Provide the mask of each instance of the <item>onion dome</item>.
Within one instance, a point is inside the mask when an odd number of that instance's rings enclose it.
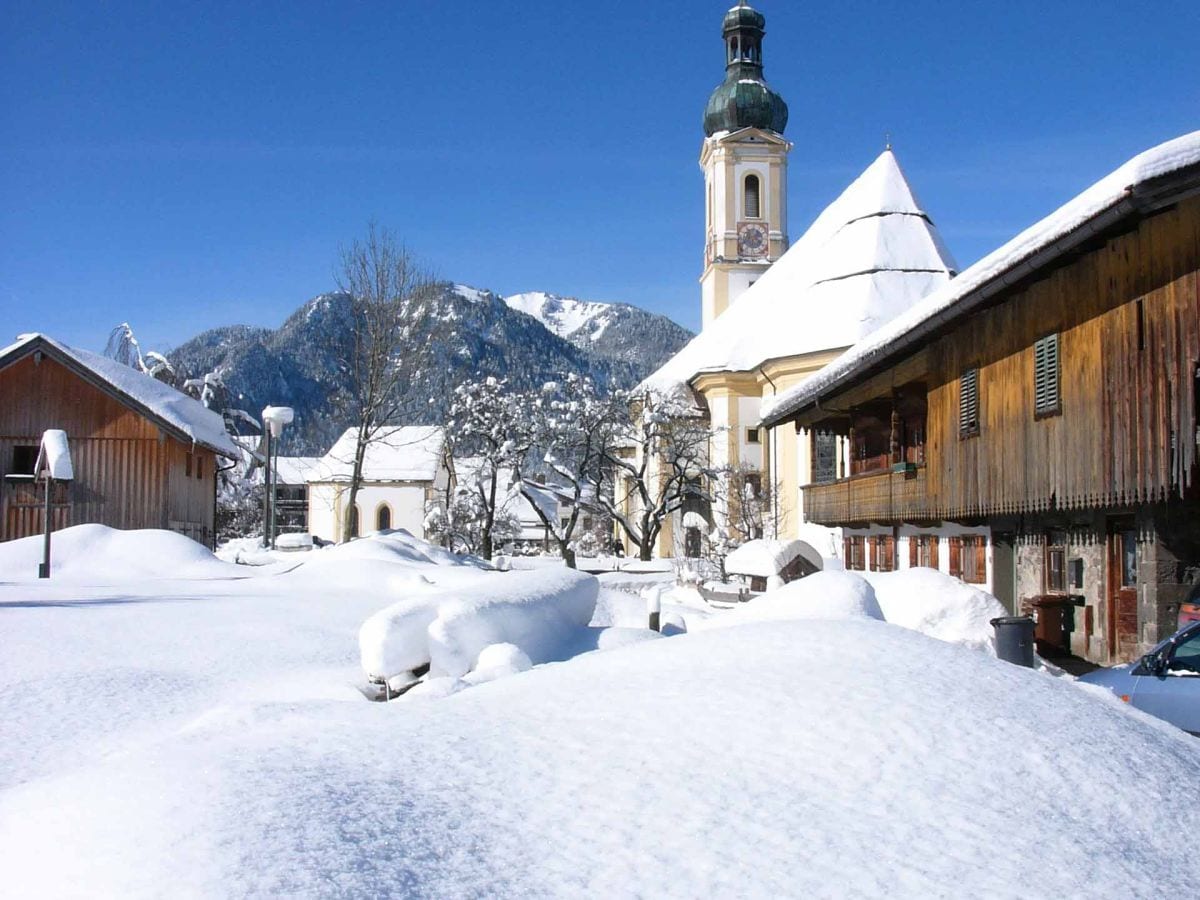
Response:
[[[726,46],[727,61],[726,78],[713,92],[706,106],[703,125],[707,137],[722,131],[731,131],[746,127],[755,127],[782,133],[787,123],[788,114],[787,105],[779,94],[772,90],[763,78],[762,43],[765,32],[765,17],[752,7],[740,4],[728,11],[724,17],[722,30]]]

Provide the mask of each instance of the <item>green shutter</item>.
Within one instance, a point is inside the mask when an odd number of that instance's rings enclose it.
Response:
[[[972,368],[963,372],[960,379],[959,414],[959,425],[960,435],[967,435],[977,433],[979,428],[978,368]]]
[[[1058,411],[1059,405],[1059,367],[1058,334],[1053,334],[1036,341],[1034,349],[1034,367],[1035,411],[1039,414]]]

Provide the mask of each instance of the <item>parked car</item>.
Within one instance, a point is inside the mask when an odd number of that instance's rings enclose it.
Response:
[[[1080,677],[1081,681],[1106,687],[1135,707],[1174,724],[1184,730],[1200,736],[1200,622],[1191,622],[1161,643],[1135,663],[1097,670]]]

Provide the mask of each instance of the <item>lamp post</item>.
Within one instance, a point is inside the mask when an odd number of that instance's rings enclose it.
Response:
[[[51,497],[55,484],[59,482],[68,482],[73,480],[73,467],[66,432],[60,429],[51,429],[44,432],[34,470],[36,479],[44,478],[45,489],[44,504],[44,524],[43,561],[39,565],[38,578],[45,579],[50,578],[51,554],[52,508]]]
[[[267,406],[262,414],[266,435],[266,452],[264,512],[264,547],[275,548],[277,463],[278,455],[278,441],[284,427],[293,421],[294,411],[289,407]]]

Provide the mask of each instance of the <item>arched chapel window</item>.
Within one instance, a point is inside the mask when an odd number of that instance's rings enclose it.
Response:
[[[376,526],[377,531],[391,530],[391,511],[389,506],[385,504],[381,504],[377,511]]]

